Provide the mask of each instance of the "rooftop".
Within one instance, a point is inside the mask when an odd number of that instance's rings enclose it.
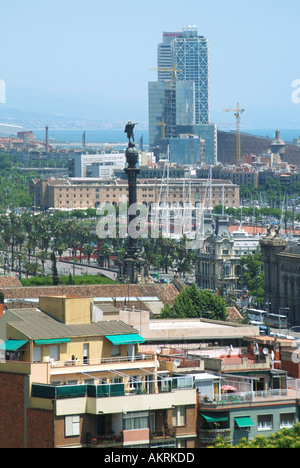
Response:
[[[115,335],[124,334],[134,334],[138,332],[132,327],[119,320],[109,321],[104,321],[93,323],[71,324],[65,324],[56,320],[44,312],[37,308],[30,308],[26,309],[10,309],[7,323],[13,326],[14,329],[33,340],[72,337],[95,336]]]

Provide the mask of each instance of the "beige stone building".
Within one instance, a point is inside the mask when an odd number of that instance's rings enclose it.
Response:
[[[95,208],[101,203],[107,203],[116,205],[127,202],[128,196],[128,180],[103,180],[86,178],[76,179],[66,179],[32,180],[30,186],[30,192],[34,200],[34,204],[44,210],[51,208],[58,209],[78,209]],[[158,179],[138,179],[137,184],[137,191],[138,203],[143,203],[148,206],[153,203],[161,205],[166,204],[167,197],[171,206],[183,206],[189,202],[194,207],[198,202],[207,207],[223,204],[228,207],[239,207],[239,186],[228,180],[212,180],[211,184],[205,179],[170,179],[168,185],[166,180]]]
[[[286,240],[277,232],[276,234],[270,231],[267,236],[260,241],[262,255],[264,263],[265,291],[265,297],[269,312],[276,314],[287,315],[288,327],[299,326],[300,322],[300,317],[299,313],[300,307],[300,248],[297,240],[291,241]]]

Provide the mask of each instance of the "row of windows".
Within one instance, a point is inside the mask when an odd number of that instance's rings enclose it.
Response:
[[[260,431],[269,430],[273,430],[274,428],[273,418],[273,414],[268,414],[264,415],[258,415],[257,418],[257,430]],[[295,422],[295,414],[293,413],[282,413],[284,414],[280,414],[280,429],[285,428],[290,428],[294,426]]]
[[[123,418],[124,430],[130,430],[145,429],[149,428],[149,424],[154,427],[154,414],[150,411],[150,422],[149,419],[149,411],[141,411],[139,412],[130,412],[124,413]],[[78,415],[65,416],[65,437],[80,436],[80,416]],[[186,426],[186,410],[185,406],[177,406],[172,409],[172,423],[173,427],[178,426]]]

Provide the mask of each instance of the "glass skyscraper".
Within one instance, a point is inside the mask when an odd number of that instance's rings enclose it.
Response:
[[[148,83],[149,99],[149,148],[159,148],[162,155],[169,144],[171,162],[186,163],[194,163],[200,160],[206,163],[212,164],[217,160],[216,137],[216,126],[209,123],[209,47],[208,40],[203,36],[199,36],[196,26],[189,26],[180,32],[163,32],[163,43],[158,44],[157,59],[158,81]],[[196,137],[186,139],[185,134]]]
[[[152,82],[148,83],[149,103],[149,143],[150,147],[160,146],[161,140],[173,138],[177,137],[177,125],[191,125],[195,124],[195,89],[194,82],[190,81],[182,81],[166,80],[162,81]]]
[[[199,36],[196,26],[189,26],[180,32],[163,32],[163,42],[158,45],[158,52],[157,56],[158,68],[158,81],[163,81],[173,79],[177,81],[193,81],[195,84],[195,124],[209,124],[209,47],[208,40],[203,36]]]

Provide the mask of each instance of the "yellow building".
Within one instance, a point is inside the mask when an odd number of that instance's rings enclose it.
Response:
[[[40,297],[39,309],[23,309],[7,310],[0,322],[0,333],[3,340],[2,353],[6,352],[5,360],[16,360],[32,363],[50,363],[50,368],[45,372],[46,380],[40,383],[49,384],[65,384],[71,380],[77,383],[83,383],[87,380],[82,366],[97,366],[95,375],[90,368],[89,380],[113,380],[114,375],[105,369],[110,367],[105,365],[116,359],[122,362],[134,362],[138,348],[138,343],[144,343],[143,339],[134,328],[120,321],[109,321],[93,322],[94,303],[92,299],[83,297],[57,296],[59,297]],[[150,371],[155,371],[155,363],[152,359],[144,365]],[[103,372],[99,375],[99,365],[102,365]],[[134,365],[133,375],[137,373]],[[70,366],[77,366],[70,371]],[[130,370],[127,377],[130,378]]]
[[[173,447],[180,446],[194,447],[196,439],[196,390],[190,385],[180,385],[170,377],[169,372],[159,370],[156,355],[139,353],[139,344],[145,341],[136,329],[119,320],[95,321],[94,299],[83,297],[58,296],[54,297],[40,297],[38,308],[6,310],[0,321],[0,337],[2,341],[0,348],[0,415],[2,423],[0,430],[0,447],[41,447],[52,448],[56,447],[109,446],[138,446],[151,447],[160,433],[161,440]],[[10,437],[12,427],[14,427],[14,438]]]

